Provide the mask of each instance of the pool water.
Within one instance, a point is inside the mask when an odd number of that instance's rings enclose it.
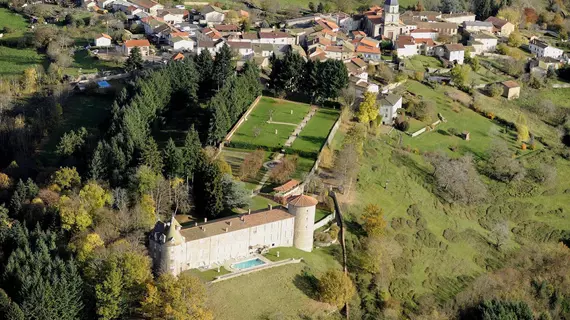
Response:
[[[258,258],[250,260],[240,262],[232,265],[233,268],[238,269],[246,269],[261,265],[265,264],[265,262]]]

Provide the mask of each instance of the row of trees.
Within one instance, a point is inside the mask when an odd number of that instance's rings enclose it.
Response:
[[[287,93],[300,93],[305,95],[310,99],[311,103],[321,103],[327,100],[336,99],[340,94],[342,89],[348,85],[348,73],[343,62],[339,60],[334,60],[330,59],[323,62],[309,60],[307,61],[297,53],[289,51],[281,58],[277,58],[274,54],[271,59],[272,69],[270,76],[269,86],[274,92],[276,96],[282,96]]]

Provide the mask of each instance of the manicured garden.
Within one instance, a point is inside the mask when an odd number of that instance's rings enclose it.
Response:
[[[310,109],[309,105],[280,100],[267,97],[263,97],[258,104],[248,117],[247,121],[243,123],[234,135],[231,140],[233,144],[250,148],[262,147],[269,148],[278,148],[283,146],[286,141],[293,132],[295,128],[302,120],[306,116]],[[289,124],[284,124],[268,123],[271,113],[272,122],[280,122]]]
[[[315,115],[311,119],[294,142],[292,148],[294,151],[309,152],[317,153],[325,142],[328,135],[332,127],[339,117],[339,111],[332,109],[319,109]]]

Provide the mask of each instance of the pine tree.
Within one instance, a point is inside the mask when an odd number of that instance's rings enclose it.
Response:
[[[184,176],[188,179],[191,178],[196,168],[199,157],[201,152],[202,146],[199,137],[198,133],[192,125],[187,134],[185,139],[184,146],[182,150],[183,172]]]
[[[216,55],[213,65],[212,74],[212,78],[215,86],[218,90],[223,86],[225,82],[230,76],[233,72],[232,59],[232,53],[228,45],[224,44],[220,50]]]
[[[171,137],[168,141],[166,146],[163,152],[164,164],[164,172],[167,177],[172,178],[183,175],[183,161],[181,151],[176,146],[172,138]]]
[[[104,150],[103,143],[99,142],[93,154],[92,159],[90,163],[89,169],[90,171],[89,175],[92,180],[99,180],[105,178],[104,169],[105,171],[104,164]]]
[[[200,214],[209,217],[217,217],[224,208],[224,192],[222,178],[223,176],[217,164],[207,159],[205,155],[201,154],[195,176],[196,176],[195,183],[193,188],[196,210]]]
[[[216,105],[212,100],[209,109],[210,113],[211,113],[209,130],[208,135],[208,144],[212,145],[216,144],[225,136],[231,125],[229,116],[226,109],[224,105]]]
[[[212,89],[212,74],[213,66],[214,62],[209,50],[202,50],[199,55],[195,56],[196,69],[197,69],[199,76],[199,93],[204,97],[208,96]]]
[[[327,60],[317,65],[316,78],[316,100],[321,102],[330,99],[336,99],[339,95],[341,90],[348,85],[348,72],[343,62],[339,60]]]
[[[134,47],[131,51],[128,58],[125,63],[124,67],[125,71],[130,72],[135,70],[140,69],[143,67],[143,60],[141,52],[139,47]]]
[[[162,159],[162,155],[158,149],[158,146],[155,141],[151,136],[145,145],[143,145],[143,149],[141,151],[140,163],[146,165],[151,168],[154,172],[158,173],[162,172],[163,164]]]

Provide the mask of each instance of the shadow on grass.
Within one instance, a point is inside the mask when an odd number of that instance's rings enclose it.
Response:
[[[312,273],[309,268],[305,267],[301,273],[295,276],[293,280],[293,284],[300,290],[310,298],[314,300],[318,300],[317,286],[318,288],[318,280]]]

